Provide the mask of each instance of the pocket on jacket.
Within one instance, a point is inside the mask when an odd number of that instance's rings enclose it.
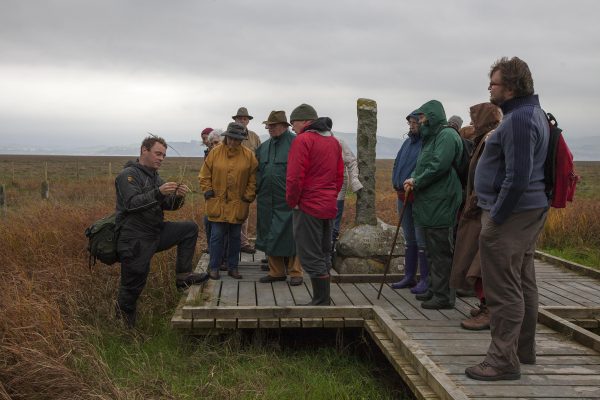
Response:
[[[240,200],[238,204],[236,205],[235,210],[235,217],[238,221],[242,221],[242,222],[246,220],[249,214],[249,203],[243,202],[245,201]]]
[[[205,212],[207,217],[212,218],[216,218],[221,216],[221,203],[218,198],[211,198],[207,200],[206,199],[205,208]]]

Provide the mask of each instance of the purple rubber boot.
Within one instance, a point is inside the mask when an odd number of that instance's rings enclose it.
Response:
[[[428,278],[429,274],[429,267],[426,254],[424,249],[419,249],[418,254],[419,263],[420,267],[420,279],[417,285],[411,289],[411,293],[416,294],[422,294],[426,293],[429,288],[429,282]]]

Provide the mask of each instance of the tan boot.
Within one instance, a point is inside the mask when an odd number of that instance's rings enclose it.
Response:
[[[461,327],[468,330],[483,330],[490,329],[490,313],[488,308],[484,306],[484,308],[481,308],[481,312],[475,316],[472,317],[461,322]]]

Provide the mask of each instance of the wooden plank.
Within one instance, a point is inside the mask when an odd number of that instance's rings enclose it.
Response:
[[[280,327],[283,328],[298,328],[302,327],[302,323],[300,318],[280,318]]]
[[[319,306],[292,306],[288,307],[272,306],[240,306],[228,307],[224,306],[219,308],[205,307],[200,307],[190,308],[193,313],[194,318],[309,318],[313,317],[320,318],[326,317],[345,318],[372,318],[372,307],[368,306],[331,306],[327,307]]]
[[[426,354],[422,351],[417,343],[411,339],[402,329],[384,310],[375,305],[373,309],[375,320],[406,359],[413,364],[418,373],[431,388],[441,399],[446,400],[454,399],[457,400],[466,400],[467,398],[464,392],[453,383]]]
[[[536,360],[536,366],[546,366],[550,365],[557,366],[571,366],[600,365],[600,355],[594,354],[596,355],[551,355],[547,356],[541,355],[537,355]],[[483,354],[478,354],[476,355],[429,355],[429,357],[439,365],[447,365],[451,364],[469,366],[481,363],[483,360]],[[523,369],[530,366],[522,365]]]
[[[295,305],[305,305],[311,302],[312,298],[307,285],[311,284],[305,280],[304,280],[303,284],[296,286],[290,286],[290,290],[294,299]]]
[[[566,292],[575,294],[589,302],[587,306],[592,307],[597,307],[600,303],[600,290],[594,290],[586,286],[581,285],[577,282],[573,281],[550,281],[546,284],[552,285]]]
[[[256,283],[252,281],[240,281],[238,285],[238,305],[243,306],[256,306],[256,289],[255,287]]]
[[[381,283],[384,279],[384,274],[338,274],[336,275],[332,275],[332,283]],[[385,282],[392,283],[401,280],[404,276],[404,274],[388,274],[386,277]]]
[[[369,301],[355,285],[351,283],[342,283],[338,285],[354,306],[370,305],[371,303]]]
[[[329,317],[327,318],[323,318],[323,327],[328,328],[342,328],[345,326],[344,323],[344,318],[341,318]]]
[[[254,318],[238,318],[237,321],[237,325],[238,329],[254,329],[258,328],[259,324],[258,319]]]
[[[546,281],[542,282],[538,282],[538,289],[540,286],[547,290],[577,303],[584,306],[593,306],[597,303],[579,295],[575,290],[571,291],[567,290],[563,287],[561,287],[561,283],[556,281]]]
[[[355,285],[363,294],[369,301],[373,305],[379,306],[393,318],[391,319],[407,319],[405,315],[401,313],[398,309],[383,296],[377,299],[377,290],[371,284],[367,283],[360,283]]]
[[[338,284],[333,284],[332,282],[330,290],[330,296],[332,303],[332,305],[341,306],[349,306],[353,304],[350,300],[341,289]]]
[[[256,296],[257,306],[275,306],[276,304],[271,283],[256,283]]]
[[[219,299],[219,306],[237,306],[238,288],[238,281],[230,279],[231,280],[222,280],[222,285],[220,294]]]
[[[207,319],[193,319],[192,325],[192,329],[194,330],[203,329],[211,329],[215,328],[215,320],[214,318],[211,318]]]
[[[438,310],[429,310],[421,308],[421,304],[422,302],[416,299],[414,294],[411,293],[409,289],[400,289],[395,292],[400,296],[417,311],[423,315],[426,319],[433,320],[447,320],[447,317]],[[456,322],[453,323],[456,324]]]
[[[233,318],[229,319],[230,318],[226,319],[215,319],[215,328],[218,329],[235,329],[237,326],[237,320]]]
[[[419,346],[431,355],[476,355],[478,354],[485,355],[489,346],[489,340],[473,340],[469,341],[449,340],[418,340]],[[536,354],[541,355],[595,355],[597,353],[591,349],[574,342],[547,341],[549,342],[536,342]]]
[[[571,306],[550,306],[548,307],[544,307],[544,309],[550,312],[559,317],[566,318],[592,318],[600,316],[600,307],[593,307]]]
[[[471,396],[487,396],[511,398],[518,397],[539,398],[556,397],[568,397],[581,398],[582,396],[591,397],[600,397],[600,386],[558,386],[554,385],[550,386],[524,385],[514,385],[507,387],[504,380],[501,384],[480,384],[476,385],[462,386],[465,392]]]
[[[273,282],[272,285],[276,305],[281,306],[294,306],[295,304],[294,299],[290,290],[289,284],[285,281],[280,281],[278,282]]]
[[[323,318],[313,318],[307,317],[309,318],[303,318],[301,319],[303,328],[322,328],[323,326]]]
[[[382,296],[386,297],[387,299],[399,309],[402,310],[403,315],[408,319],[426,319],[426,317],[420,312],[415,309],[412,304],[406,301],[406,299],[399,295],[398,291],[393,289],[388,285],[384,285],[382,289]]]
[[[260,328],[271,329],[276,329],[280,327],[280,320],[277,318],[261,318],[257,321],[259,321],[259,326]]]
[[[349,328],[363,327],[364,325],[364,321],[366,321],[362,318],[344,318],[344,327]]]
[[[521,365],[521,375],[547,376],[554,375],[591,375],[596,376],[596,380],[600,383],[600,365],[542,365],[538,364],[536,365]],[[464,373],[466,367],[477,364],[483,360],[483,356],[480,356],[478,361],[473,361],[472,363],[458,362],[453,362],[446,359],[445,363],[438,362],[434,356],[432,356],[437,365],[446,373],[450,375],[460,375]],[[468,356],[460,356],[464,358]]]
[[[538,313],[538,320],[555,329],[563,333],[567,333],[577,342],[597,351],[600,351],[600,336],[578,326],[559,317],[545,309],[540,309]]]
[[[558,305],[567,306],[582,306],[579,303],[568,298],[566,298],[548,290],[544,286],[540,286],[541,282],[538,282],[538,293],[553,301]]]

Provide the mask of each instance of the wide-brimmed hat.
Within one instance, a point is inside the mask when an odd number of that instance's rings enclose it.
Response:
[[[295,108],[292,112],[290,116],[290,122],[297,121],[301,121],[316,120],[318,117],[316,110],[311,106],[305,103],[304,103],[299,106]]]
[[[227,130],[221,135],[224,136],[230,137],[233,139],[244,140],[248,138],[248,132],[244,125],[234,122],[228,124]]]
[[[263,121],[263,124],[269,125],[276,124],[284,124],[288,126],[290,126],[290,125],[287,120],[287,118],[285,112],[286,111],[271,111],[266,121]]]
[[[238,117],[248,117],[251,121],[253,118],[253,116],[249,115],[248,111],[246,107],[240,107],[238,110],[236,115],[232,116],[232,119],[234,119]]]

